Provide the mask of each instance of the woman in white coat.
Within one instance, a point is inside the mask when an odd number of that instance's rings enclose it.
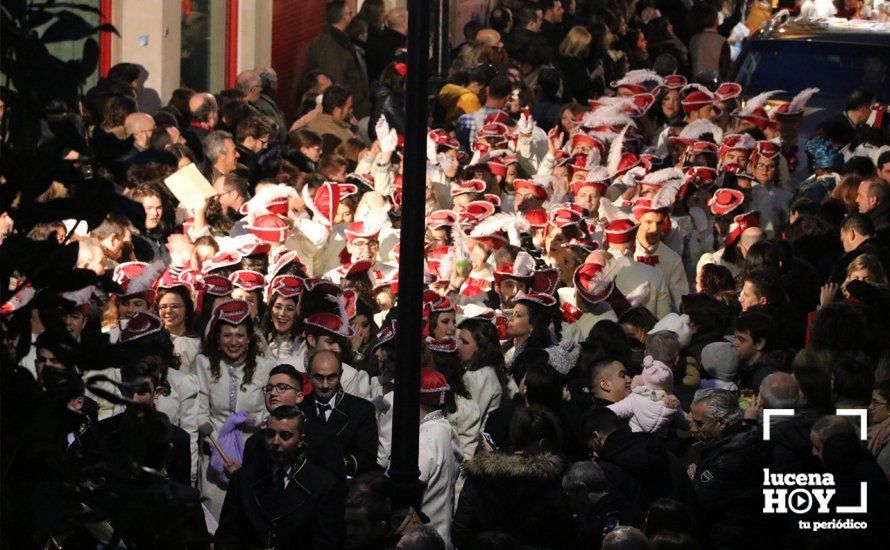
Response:
[[[230,416],[239,412],[246,412],[249,418],[239,426],[242,443],[253,433],[259,430],[265,413],[265,406],[262,388],[274,363],[258,354],[257,338],[250,316],[250,305],[243,300],[229,300],[218,305],[213,312],[209,325],[204,354],[197,356],[196,367],[199,391],[198,400],[198,426],[209,422],[213,429],[214,437],[218,438],[223,425]],[[207,498],[206,507],[218,520],[225,495],[227,484],[219,473],[211,469],[209,458],[200,479],[202,496]],[[231,463],[226,465],[227,475],[239,466]]]
[[[299,310],[299,300],[303,285],[300,279],[294,276],[284,275],[273,278],[267,290],[267,298],[268,304],[262,323],[262,332],[268,345],[269,356],[275,359],[278,364],[289,364],[296,367],[302,368],[301,359],[298,354],[301,344],[300,334],[301,330],[298,320]]]
[[[474,402],[462,379],[463,372],[458,355],[458,342],[456,338],[448,337],[440,340],[427,338],[427,344],[431,357],[433,367],[444,375],[451,389],[446,393],[444,410],[447,419],[457,432],[463,453],[464,458],[471,458],[475,453],[481,428],[481,414],[479,406]]]
[[[491,321],[480,318],[468,318],[459,323],[459,337],[458,354],[464,369],[462,378],[472,400],[478,405],[481,415],[480,424],[484,426],[488,415],[500,406],[504,398],[510,394],[507,389],[506,374],[503,355],[500,349],[498,329]]]
[[[193,374],[196,357],[201,353],[201,341],[199,337],[191,332],[195,314],[193,302],[188,288],[177,279],[172,281],[166,281],[163,277],[159,283],[155,302],[157,311],[173,343],[174,348],[180,359],[181,364],[179,371],[184,374]]]

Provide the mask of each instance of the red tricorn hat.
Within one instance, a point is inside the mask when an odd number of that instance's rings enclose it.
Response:
[[[485,191],[486,185],[484,181],[480,180],[469,180],[455,184],[452,184],[451,191],[452,198],[464,194],[473,193],[480,194]]]
[[[457,353],[458,347],[458,340],[453,337],[448,337],[441,339],[434,339],[431,337],[427,337],[426,341],[428,348],[432,351],[440,353]]]
[[[513,181],[514,191],[517,192],[521,189],[525,189],[531,191],[536,198],[540,200],[545,200],[548,195],[547,189],[542,185],[532,180],[517,179]]]
[[[459,217],[457,213],[451,210],[437,210],[430,213],[427,217],[426,222],[426,226],[431,229],[439,229],[445,227],[453,227],[457,222]]]
[[[623,244],[632,241],[635,237],[638,226],[628,219],[617,219],[606,224],[604,231],[607,242],[614,244]]]
[[[304,333],[307,335],[320,336],[325,335],[343,338],[351,338],[354,332],[350,325],[344,319],[337,315],[326,312],[320,312],[309,316],[304,322]]]
[[[119,338],[119,343],[127,343],[160,332],[163,324],[160,318],[151,312],[140,311],[130,318],[126,326],[121,332]]]
[[[372,227],[364,222],[354,222],[345,228],[345,234],[348,242],[360,238],[371,240],[378,240],[380,229],[377,227]]]
[[[288,222],[283,218],[276,214],[262,214],[254,218],[252,223],[244,226],[251,233],[264,241],[277,243],[285,240],[290,229]]]
[[[592,305],[597,304],[605,300],[609,295],[613,288],[613,283],[603,278],[603,266],[593,263],[585,263],[578,267],[575,272],[573,278],[576,295]]]
[[[235,326],[240,325],[250,318],[250,305],[247,301],[234,299],[225,301],[219,304],[213,311],[209,328],[213,327],[220,322]]]
[[[735,216],[730,226],[730,231],[726,240],[727,246],[735,243],[748,228],[756,227],[760,227],[760,212],[756,211],[751,211]]]
[[[444,375],[432,368],[424,366],[421,370],[420,399],[421,404],[433,407],[438,407],[444,405],[447,392],[451,389]]]
[[[289,275],[281,275],[273,278],[267,288],[267,303],[271,304],[275,296],[279,295],[285,298],[296,300],[302,292],[304,287],[302,279]]]
[[[512,263],[505,262],[497,266],[494,275],[495,284],[498,284],[505,280],[513,280],[530,285],[533,281],[536,266],[534,258],[526,252],[520,251]]]
[[[263,289],[266,283],[265,277],[259,272],[248,270],[239,270],[232,273],[229,278],[234,287],[250,292]]]
[[[534,304],[543,307],[552,307],[557,304],[557,300],[550,294],[530,292],[532,293],[518,293],[514,299],[514,303]]]
[[[524,216],[529,223],[532,229],[541,229],[545,227],[549,221],[549,217],[546,211],[542,209],[532,209],[523,213]]]

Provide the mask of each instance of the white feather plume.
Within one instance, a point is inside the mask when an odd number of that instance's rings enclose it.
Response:
[[[683,171],[675,167],[668,167],[648,174],[643,177],[642,182],[646,184],[655,185],[674,185],[679,186],[685,178]]]
[[[623,84],[628,84],[633,85],[645,82],[655,82],[657,87],[663,84],[663,78],[653,71],[648,69],[635,69],[627,72],[621,79],[614,83],[617,87]]]
[[[682,92],[685,94],[692,90],[699,91],[709,96],[713,96],[713,93],[709,89],[702,85],[697,83],[690,83],[683,87]]]
[[[606,219],[609,222],[620,220],[632,220],[634,216],[630,213],[622,210],[613,204],[612,202],[605,198],[601,198],[600,200],[598,213],[600,218]]]
[[[651,203],[651,208],[656,210],[671,207],[674,203],[677,194],[679,189],[678,187],[670,186],[662,186],[653,197]]]
[[[588,172],[585,181],[594,182],[604,182],[609,178],[609,174],[606,168],[602,166],[593,166]]]
[[[97,287],[91,285],[74,291],[65,292],[61,294],[62,298],[66,299],[72,302],[76,305],[82,305],[88,303],[96,288]],[[25,288],[32,288],[31,296],[35,294],[32,287],[29,286]]]
[[[687,125],[681,132],[679,136],[680,139],[699,140],[704,134],[710,134],[713,136],[715,143],[721,142],[723,138],[723,133],[721,129],[713,123],[704,119],[699,119]]]
[[[348,333],[349,321],[345,306],[345,299],[342,294],[334,295],[326,294],[325,299],[337,305],[338,311],[338,315],[342,324],[341,333]]]
[[[607,170],[610,175],[614,175],[618,169],[623,151],[624,139],[629,126],[625,126],[618,135],[610,146],[607,163]]]
[[[597,108],[593,111],[587,113],[582,117],[581,126],[588,128],[593,128],[609,126],[618,126],[632,124],[633,122],[632,118],[628,115],[624,109],[624,102],[621,102]]]
[[[745,116],[752,114],[756,110],[764,106],[769,98],[779,93],[783,93],[785,90],[771,90],[757,95],[747,100],[743,108],[738,111],[738,115]]]
[[[521,242],[518,236],[522,233],[527,233],[531,231],[531,226],[527,219],[516,214],[500,213],[488,217],[477,225],[472,231],[470,237],[487,237],[499,231],[506,231],[511,244],[517,246],[521,246]]]
[[[519,276],[529,277],[533,275],[536,267],[535,259],[531,255],[524,251],[520,251],[517,255],[513,263],[513,273]]]
[[[788,107],[788,113],[794,113],[803,112],[804,109],[807,103],[814,95],[820,91],[820,89],[816,87],[811,87],[803,90],[792,99]]]

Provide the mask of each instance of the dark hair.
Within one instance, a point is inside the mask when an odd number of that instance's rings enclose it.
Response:
[[[853,90],[848,96],[846,100],[845,111],[857,110],[864,107],[870,107],[875,101],[875,95],[873,92],[861,88]]]
[[[520,303],[526,307],[529,312],[529,321],[532,331],[526,343],[526,348],[539,348],[544,349],[554,344],[550,330],[550,326],[553,320],[555,308],[549,308],[530,301],[524,301]]]
[[[512,19],[512,13],[508,8],[500,7],[496,7],[489,15],[489,26],[503,35]]]
[[[555,411],[559,409],[563,396],[563,382],[559,373],[547,362],[541,361],[540,358],[527,364],[524,374],[526,393],[525,397],[529,404],[539,405]]]
[[[780,263],[779,252],[774,243],[768,240],[763,240],[755,243],[749,248],[745,261],[746,272],[750,273],[759,270],[765,269],[777,272],[780,270]]]
[[[242,143],[247,137],[251,137],[258,139],[264,135],[272,134],[274,129],[267,118],[259,116],[249,116],[238,123],[235,134],[237,143]]]
[[[379,81],[396,94],[399,95],[404,94],[407,81],[407,76],[403,76],[396,68],[396,62],[392,62],[385,67],[380,74]]]
[[[713,296],[703,293],[686,295],[681,298],[680,313],[688,315],[691,322],[695,324],[699,332],[707,332],[728,327],[729,323],[728,312],[727,307]]]
[[[642,330],[647,333],[656,325],[658,320],[650,310],[641,306],[637,306],[626,310],[618,319],[618,324],[622,326],[626,324]]]
[[[581,419],[582,427],[582,435],[585,440],[589,440],[594,432],[600,432],[605,434],[609,434],[627,427],[626,422],[617,416],[617,414],[607,407],[593,407],[584,413]]]
[[[118,95],[112,95],[105,103],[102,114],[104,125],[110,127],[122,126],[127,116],[137,111],[136,103],[134,99],[128,96]]]
[[[177,294],[182,300],[185,308],[184,331],[184,335],[189,336],[194,336],[195,309],[191,294],[187,288],[183,286],[176,286],[172,288],[159,288],[156,295],[155,302],[156,307],[158,307],[162,298],[167,294]]]
[[[841,169],[841,175],[853,175],[865,178],[872,177],[875,173],[875,165],[869,157],[861,156],[855,156],[846,161]]]
[[[781,336],[781,330],[778,324],[771,315],[762,311],[751,311],[740,314],[735,321],[734,330],[740,332],[745,332],[749,334],[755,344],[761,341],[765,342],[762,352],[766,352],[778,349],[782,349],[784,343]]]
[[[141,379],[147,378],[151,379],[156,389],[167,386],[166,373],[167,368],[163,359],[157,355],[145,355],[136,361],[130,362],[125,362],[122,366],[120,372],[122,382],[126,385],[131,385],[137,382]]]
[[[688,535],[695,534],[695,517],[690,507],[685,503],[669,498],[660,498],[650,505],[645,518],[645,533],[649,538],[660,532],[669,531]]]
[[[843,222],[841,226],[841,230],[846,231],[853,230],[860,235],[870,237],[875,235],[875,230],[873,221],[867,215],[856,213],[848,216]]]
[[[271,411],[269,417],[278,420],[298,419],[303,418],[303,414],[299,407],[292,405],[282,405],[277,407]]]
[[[854,433],[839,433],[826,438],[823,442],[821,457],[825,470],[833,474],[852,474],[860,462],[863,452],[863,448],[858,436]]]
[[[766,299],[766,305],[773,307],[782,307],[787,301],[787,299],[778,274],[775,270],[767,269],[757,269],[747,273],[743,281],[750,283],[759,297]]]
[[[872,389],[874,385],[874,372],[871,366],[862,362],[847,358],[838,362],[835,366],[833,376],[833,388],[835,401],[842,400],[859,404],[866,405],[870,402]]]
[[[562,431],[560,423],[556,414],[540,406],[531,405],[516,410],[510,422],[509,435],[511,447],[514,451],[523,451],[527,454],[537,454],[549,451],[558,453],[562,438]]]
[[[626,365],[630,363],[633,353],[630,341],[618,322],[608,320],[602,320],[597,322],[588,334],[585,342],[595,345],[599,348],[599,353],[591,354],[616,360]]]
[[[287,364],[279,364],[271,369],[269,373],[269,378],[278,374],[282,374],[287,376],[297,383],[295,385],[299,391],[302,391],[304,381],[303,374],[297,370],[294,366]]]
[[[107,76],[108,80],[122,84],[129,84],[139,79],[140,69],[139,65],[131,63],[124,62],[116,64],[109,69]]]
[[[877,170],[881,170],[884,165],[890,162],[890,149],[880,154],[877,159],[876,166]]]
[[[339,23],[343,18],[346,7],[346,2],[342,0],[332,0],[325,5],[325,20],[328,25],[333,25]]]
[[[240,326],[245,326],[249,340],[241,388],[245,390],[252,381],[257,365],[257,357],[260,353],[258,347],[257,338],[252,319],[248,316],[240,325],[235,325],[222,320],[217,321],[204,343],[203,349],[210,362],[210,372],[215,381],[221,377],[221,368],[220,363],[224,355],[219,346],[219,337],[222,326],[226,325],[235,327]]]
[[[509,78],[503,75],[498,75],[490,79],[487,90],[488,97],[496,99],[505,99],[512,93],[512,83]]]
[[[463,377],[464,370],[460,363],[457,353],[441,352],[429,350],[429,354],[432,361],[431,366],[445,377],[450,389],[446,394],[445,399],[445,405],[444,409],[447,414],[452,414],[457,411],[456,396],[460,396],[466,399],[471,399],[471,395],[467,389],[462,377]]]
[[[381,495],[370,493],[365,493],[354,497],[350,497],[346,502],[346,508],[363,510],[366,518],[370,523],[374,524],[385,523],[390,526],[392,519],[392,509],[389,500]]]
[[[340,108],[344,107],[348,99],[353,96],[353,93],[348,89],[343,86],[334,83],[323,92],[322,107],[323,113],[328,114],[332,113],[335,108]]]
[[[649,538],[649,543],[652,550],[697,550],[701,547],[692,535],[685,533],[681,533],[671,530],[663,530],[656,533]]]
[[[296,307],[299,301],[297,297],[285,297],[276,292],[270,299],[261,322],[261,330],[267,341],[271,342],[277,335],[274,327],[272,310],[276,300],[280,298],[285,300],[289,300],[293,301]],[[302,327],[295,310],[295,316],[294,321],[289,332],[290,337],[295,338],[302,332]]]
[[[822,369],[815,366],[803,365],[794,368],[793,375],[798,384],[800,390],[807,402],[805,408],[826,413],[831,411],[833,404],[833,400],[831,380],[830,376]]]
[[[863,313],[853,305],[848,302],[835,302],[825,306],[815,314],[810,330],[810,347],[814,350],[829,350],[843,352],[855,352],[861,350],[866,340],[867,324]]]
[[[736,282],[731,272],[727,267],[717,264],[709,263],[702,266],[700,278],[701,292],[713,296],[724,290],[732,291],[736,291]]]
[[[535,4],[523,4],[517,12],[514,21],[514,29],[525,28],[528,24],[537,20],[537,11],[543,11],[543,7]]]

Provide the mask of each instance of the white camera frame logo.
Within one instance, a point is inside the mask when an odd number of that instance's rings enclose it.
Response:
[[[763,440],[768,442],[771,438],[771,423],[772,417],[785,416],[792,416],[796,413],[794,409],[763,409]],[[860,504],[856,506],[838,506],[835,511],[840,514],[856,514],[867,513],[867,482],[860,482]],[[867,440],[867,409],[837,409],[835,414],[839,416],[851,416],[859,418],[860,440]],[[788,495],[794,496],[798,503],[802,504],[802,497],[806,489],[796,489]],[[793,507],[789,502],[789,508],[792,512],[801,513]],[[811,495],[807,495],[807,503],[812,503]],[[809,509],[809,506],[801,506],[801,509]]]

